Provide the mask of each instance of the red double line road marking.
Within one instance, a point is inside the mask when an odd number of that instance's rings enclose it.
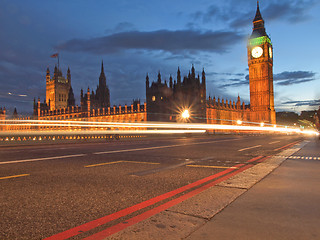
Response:
[[[280,149],[288,148],[302,141],[298,141],[291,143],[279,148],[273,150],[275,151],[282,150]]]
[[[86,238],[83,239],[88,240],[101,240],[122,230],[128,227],[144,220],[150,217],[171,207],[178,204],[187,199],[192,197],[209,188],[235,175],[253,166],[255,166],[251,164],[248,164],[242,168],[225,176],[214,181],[210,183],[181,196],[166,203],[150,210],[139,215],[131,218],[125,221],[125,223],[123,222],[108,228],[102,231],[90,236]]]
[[[270,158],[272,156],[267,156],[263,158],[257,161],[260,163],[261,163]]]
[[[89,222],[68,230],[57,234],[43,240],[60,240],[69,238],[88,231],[95,228],[112,221],[152,205],[160,201],[164,200],[194,187],[198,186],[211,180],[222,176],[231,172],[236,168],[244,166],[244,164],[237,164],[231,168],[197,181],[177,189],[169,192],[135,205],[119,211],[117,212],[103,217]],[[247,167],[252,165],[248,165],[234,172],[235,174],[239,172],[239,170],[244,171]],[[229,173],[228,178],[231,177]],[[224,176],[222,181],[226,178]],[[188,194],[184,195],[188,197]],[[203,187],[199,188],[200,189]]]
[[[256,161],[264,157],[265,156],[259,156],[257,157],[256,157],[247,161],[249,163]]]

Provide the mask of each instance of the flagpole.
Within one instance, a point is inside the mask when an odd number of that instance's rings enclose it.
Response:
[[[58,58],[58,71],[60,69],[59,64],[59,53],[56,53],[50,56],[53,58]]]

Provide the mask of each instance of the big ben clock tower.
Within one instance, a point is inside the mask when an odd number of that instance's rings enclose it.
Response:
[[[276,120],[275,116],[274,103],[273,78],[273,49],[271,40],[267,34],[264,26],[264,22],[259,9],[259,3],[257,3],[257,9],[255,17],[253,21],[253,30],[248,42],[247,48],[248,56],[249,75],[250,93],[251,122],[261,122],[275,124]]]

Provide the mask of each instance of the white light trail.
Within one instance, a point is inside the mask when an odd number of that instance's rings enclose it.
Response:
[[[125,128],[143,128],[143,133],[178,133],[171,129],[180,129],[181,133],[193,132],[196,130],[202,130],[198,133],[208,130],[223,130],[246,131],[268,132],[273,133],[277,132],[288,133],[296,133],[310,135],[319,135],[319,132],[312,130],[303,130],[296,128],[283,127],[275,126],[257,126],[231,125],[209,124],[185,123],[157,123],[143,122],[139,123],[121,122],[123,123],[115,122],[106,122],[84,121],[75,121],[53,120],[0,120],[0,126],[15,126],[40,127],[61,127],[61,130],[67,130],[64,128],[70,128],[69,131],[76,131],[71,128],[118,128],[120,129]],[[129,130],[111,130],[116,132],[125,134]],[[106,130],[100,130],[101,134],[106,133]],[[131,133],[138,133],[136,129]],[[45,131],[40,129],[39,131],[43,132]],[[84,129],[80,130],[84,133]],[[159,130],[157,129],[167,129],[165,130]]]

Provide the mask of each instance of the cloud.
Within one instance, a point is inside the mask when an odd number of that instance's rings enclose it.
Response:
[[[281,103],[287,105],[302,106],[309,106],[311,107],[316,106],[320,106],[320,100],[303,100],[299,101],[288,101]]]
[[[136,29],[135,25],[129,22],[128,22],[124,21],[126,22],[121,22],[116,25],[113,29],[106,29],[105,33],[107,34],[116,33],[127,31],[135,31]]]
[[[307,20],[309,17],[307,13],[316,3],[316,1],[314,0],[305,0],[303,1],[278,1],[272,2],[264,9],[266,18],[269,20],[273,20],[284,19],[288,21],[289,22],[301,22]]]
[[[303,83],[310,82],[316,80],[316,73],[309,71],[286,71],[276,74],[274,74],[273,79],[274,79],[274,83],[281,86],[285,86]],[[244,79],[242,78],[235,78],[225,79],[223,85],[220,85],[221,88],[234,87],[239,87],[245,85],[249,85],[249,75],[246,75]],[[236,74],[220,73],[220,75],[233,76],[242,76],[245,74]]]
[[[233,78],[227,79],[223,82],[227,82],[225,84],[218,86],[221,88],[236,87],[245,86],[245,85],[249,86],[249,75],[246,75],[245,78]],[[241,74],[239,73],[240,74],[235,74],[235,76],[240,76],[243,75],[242,76],[245,74]]]
[[[297,84],[314,81],[316,78],[315,79],[316,74],[314,72],[308,71],[296,71],[288,72],[290,71],[285,71],[283,72],[278,74],[274,74],[274,81],[277,85],[286,86],[290,85]]]
[[[230,47],[242,40],[244,36],[236,32],[228,31],[217,31],[215,32],[211,31],[203,32],[192,30],[179,30],[175,31],[165,30],[158,30],[149,32],[133,31],[117,33],[101,37],[86,39],[72,39],[58,46],[57,49],[73,52],[87,52],[95,54],[108,54],[117,53],[126,50],[159,50],[175,54],[190,53],[197,53],[203,51],[222,53],[226,52]]]
[[[228,23],[230,27],[235,28],[239,28],[247,26],[252,23],[248,19],[254,20],[253,19],[256,9],[257,8],[253,7],[251,1],[249,4],[247,0],[231,0],[224,3],[217,5],[214,4],[208,7],[206,11],[197,11],[194,13],[190,14],[190,17],[196,21],[202,21],[203,23],[214,22],[223,22]],[[302,22],[309,19],[308,12],[311,8],[312,9],[317,2],[316,0],[294,0],[296,1],[288,0],[279,1],[277,0],[270,1],[265,1],[262,6],[260,3],[260,8],[263,18],[268,21],[284,20],[290,23],[295,23]],[[237,8],[233,7],[237,5]],[[252,11],[248,11],[249,8]]]

